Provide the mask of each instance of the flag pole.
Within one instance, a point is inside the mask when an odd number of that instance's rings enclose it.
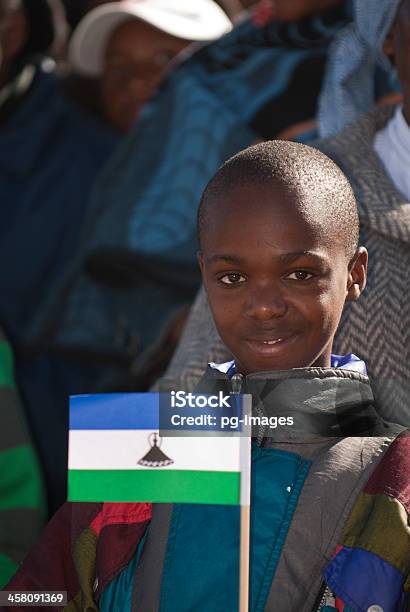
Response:
[[[242,410],[241,430],[239,434],[240,438],[240,536],[239,559],[239,612],[249,612],[249,570],[250,548],[250,496],[251,474],[251,429],[249,417],[252,413],[252,395],[243,393],[241,406]],[[232,390],[231,394],[235,396],[240,394],[242,387],[243,375],[239,373],[234,373],[231,379]]]
[[[251,465],[251,428],[249,425],[249,416],[251,415],[252,403],[252,395],[243,395],[243,418],[245,422],[242,431],[240,447],[241,477],[241,495],[240,518],[240,551],[239,566],[240,572],[239,579],[239,612],[249,612],[249,571],[250,549],[250,495],[251,475],[250,471]]]
[[[239,598],[239,612],[248,612],[249,606],[249,572],[250,532],[250,505],[241,505],[240,510],[240,575]]]

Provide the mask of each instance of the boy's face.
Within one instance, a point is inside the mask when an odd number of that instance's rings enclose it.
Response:
[[[359,249],[350,264],[343,244],[338,243],[338,236],[326,238],[318,223],[309,220],[299,212],[292,198],[272,186],[250,184],[227,191],[212,207],[207,217],[209,221],[202,237],[202,251],[199,256],[204,283],[215,322],[222,339],[234,356],[240,372],[247,373],[312,366],[329,367],[333,340],[346,300],[357,299],[365,285],[367,254],[366,249]]]

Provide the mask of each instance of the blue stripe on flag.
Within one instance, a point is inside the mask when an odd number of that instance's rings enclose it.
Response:
[[[95,430],[144,429],[159,430],[159,393],[116,393],[112,394],[78,395],[70,397],[70,430]]]

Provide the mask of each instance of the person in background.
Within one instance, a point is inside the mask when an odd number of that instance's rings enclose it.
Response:
[[[15,385],[13,355],[10,345],[0,330],[0,589],[4,587],[37,539],[46,521],[46,505],[44,485],[40,465],[34,448],[22,405]]]
[[[117,144],[117,134],[98,123],[67,98],[48,53],[64,27],[61,8],[57,0],[0,0],[0,189],[2,196],[0,224],[0,258],[2,262],[0,277],[0,323],[12,345],[16,361],[15,375],[50,489],[56,458],[61,451],[61,443],[55,441],[59,430],[64,438],[66,427],[65,397],[68,369],[62,366],[58,376],[44,352],[43,338],[37,338],[34,344],[28,340],[27,329],[41,310],[44,301],[75,253],[89,197],[95,178]],[[54,480],[54,486],[65,490],[59,474]]]
[[[355,21],[338,35],[334,43],[319,106],[319,132],[325,139],[314,144],[337,163],[349,178],[358,200],[362,241],[371,254],[367,288],[360,307],[351,305],[344,327],[344,335],[339,346],[342,352],[348,343],[353,349],[360,342],[364,348],[362,355],[368,361],[369,372],[377,382],[375,388],[379,401],[405,423],[408,418],[408,399],[410,391],[410,303],[408,289],[410,285],[410,24],[410,0],[355,0]],[[402,99],[387,107],[376,107],[372,76],[378,65],[399,81]]]
[[[193,42],[210,41],[220,37],[232,28],[231,22],[219,6],[212,0],[157,0],[126,0],[128,1],[106,3],[89,12],[78,25],[71,38],[69,49],[70,62],[74,73],[96,80],[96,92],[100,114],[107,124],[122,133],[126,133],[134,125],[143,107],[156,91],[168,70],[175,62],[177,56]]]
[[[55,73],[55,64],[46,53],[61,33],[57,29],[57,19],[61,19],[60,5],[54,0],[0,0],[0,185],[3,197],[2,215],[0,225],[2,260],[10,263],[2,269],[1,279],[3,291],[0,300],[0,319],[11,339],[24,336],[24,330],[50,286],[74,251],[91,186],[97,173],[112,151],[117,140],[113,132],[101,127],[65,97],[59,80]]]
[[[0,120],[3,121],[12,112],[28,90],[33,79],[28,77],[34,72],[30,67],[34,58],[38,59],[43,54],[52,49],[56,51],[64,44],[66,31],[63,12],[58,0],[42,1],[35,3],[31,0],[1,0],[0,5],[0,86],[1,90],[0,101]]]

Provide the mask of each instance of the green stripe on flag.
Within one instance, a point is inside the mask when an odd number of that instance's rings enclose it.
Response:
[[[10,346],[5,340],[0,340],[0,386],[15,388],[14,375],[14,363],[13,354]]]
[[[194,503],[236,505],[240,503],[240,472],[201,471],[181,470],[143,470],[69,470],[68,475],[68,500],[74,502],[143,502],[166,503]]]

